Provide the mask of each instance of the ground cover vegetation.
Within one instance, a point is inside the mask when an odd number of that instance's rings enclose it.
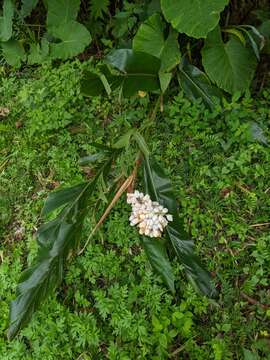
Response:
[[[4,356],[14,358],[14,344],[24,356],[96,358],[180,358],[267,358],[269,349],[267,285],[267,268],[269,260],[267,229],[270,225],[267,216],[269,185],[264,177],[269,167],[269,116],[267,109],[269,75],[269,8],[266,1],[202,1],[192,4],[184,0],[118,2],[98,1],[20,1],[4,0],[0,20],[0,36],[2,52],[1,87],[2,101],[0,109],[3,159],[1,163],[1,231],[4,239],[1,254],[5,280],[12,253],[18,261],[16,296],[10,303],[7,338],[14,343],[2,342]],[[61,306],[70,328],[80,319],[80,330],[64,332],[75,344],[67,347],[65,354],[53,353],[51,345],[46,346],[47,354],[35,353],[32,336],[28,333],[40,314],[40,305],[50,296],[54,296],[41,307]],[[122,195],[136,188],[146,194],[128,195],[133,210],[129,222],[139,228],[140,237],[126,220],[131,209]],[[223,325],[212,324],[225,309],[231,312]],[[25,201],[30,196],[36,206],[26,208]],[[244,318],[249,326],[240,338]],[[78,56],[77,61],[62,61]],[[20,172],[26,176],[21,183]],[[7,305],[8,295],[2,302]],[[232,307],[232,299],[238,299]]]
[[[45,200],[52,189],[76,184],[86,178],[92,177],[98,167],[94,163],[81,168],[77,161],[83,156],[95,150],[94,143],[110,146],[113,137],[129,125],[139,124],[144,119],[147,109],[147,99],[138,97],[119,104],[114,99],[105,101],[102,97],[86,100],[82,97],[78,80],[85,65],[77,62],[63,64],[57,69],[45,66],[31,74],[3,77],[1,81],[1,98],[11,113],[1,120],[1,336],[0,350],[1,359],[99,359],[160,359],[164,358],[217,359],[267,359],[269,354],[269,229],[265,224],[269,219],[269,149],[264,143],[270,135],[265,128],[269,120],[269,92],[264,91],[260,100],[253,100],[249,97],[224,104],[225,112],[211,112],[199,102],[191,103],[181,92],[164,105],[164,112],[158,115],[150,136],[149,146],[158,160],[167,170],[172,179],[186,229],[196,240],[196,248],[204,263],[213,274],[220,289],[220,297],[216,302],[201,296],[186,281],[181,264],[174,260],[172,268],[176,279],[177,296],[170,294],[162,284],[160,277],[154,274],[140,245],[140,236],[128,224],[129,208],[124,197],[120,200],[83,254],[73,259],[67,269],[62,286],[41,308],[21,335],[10,343],[6,342],[5,336],[9,313],[9,303],[14,297],[14,291],[22,269],[33,261],[37,250],[35,231],[44,220],[39,216]],[[262,142],[252,138],[249,125],[254,121],[266,131]],[[87,238],[100,214],[91,212],[87,218],[82,238]],[[90,200],[94,207],[98,200],[103,201],[102,192],[97,189]],[[128,172],[129,164],[119,161],[117,166]]]

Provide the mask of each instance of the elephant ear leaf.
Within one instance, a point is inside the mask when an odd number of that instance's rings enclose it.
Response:
[[[64,266],[71,251],[78,247],[83,224],[88,205],[87,200],[95,190],[98,179],[107,171],[112,160],[110,159],[97,173],[95,177],[90,181],[65,190],[61,190],[52,194],[45,204],[44,211],[45,214],[49,213],[59,207],[63,207],[55,219],[41,226],[37,232],[38,252],[35,262],[28,269],[24,271],[17,286],[16,299],[11,302],[10,309],[10,320],[8,332],[8,338],[13,339],[21,329],[28,324],[33,314],[44,300],[61,282],[63,278]]]
[[[220,14],[224,7],[228,4],[229,0],[205,0],[201,1],[179,0],[161,0],[161,8],[164,16],[167,21],[171,23],[174,28],[179,32],[195,38],[205,38],[208,33],[218,24],[220,18]]]
[[[71,57],[75,56],[81,53],[90,43],[92,39],[91,35],[85,26],[75,21],[71,21],[66,23],[62,23],[59,25],[50,27],[49,30],[51,36],[60,41],[50,44],[50,54],[52,59],[67,59]]]
[[[108,54],[105,60],[107,64],[108,64],[119,71],[119,85],[124,97],[128,97],[133,95],[137,93],[137,91],[154,91],[160,89],[158,74],[161,65],[160,60],[156,57],[146,53],[134,51],[130,49],[117,49]]]
[[[173,192],[171,182],[166,176],[163,170],[152,157],[144,156],[143,164],[144,166],[144,174],[145,192],[149,194],[152,200],[157,201],[163,206],[167,208],[169,213],[173,216],[173,221],[168,224],[165,230],[167,235],[168,243],[175,253],[183,266],[188,277],[192,284],[203,294],[209,297],[213,297],[217,294],[209,272],[205,270],[198,257],[194,252],[194,243],[188,236],[184,228],[184,226],[178,214],[178,207]]]
[[[209,33],[202,50],[202,60],[203,66],[208,76],[217,86],[231,94],[233,94],[238,91],[242,93],[248,89],[251,83],[256,68],[257,62],[256,57],[251,47],[245,47],[237,38],[231,37],[225,44],[223,41],[220,28],[217,27]]]

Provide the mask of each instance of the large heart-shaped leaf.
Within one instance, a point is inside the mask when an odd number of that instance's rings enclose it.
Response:
[[[144,156],[143,166],[144,164],[144,174],[145,192],[150,195],[151,199],[159,202],[163,206],[167,208],[169,212],[173,217],[173,221],[168,224],[166,228],[167,237],[170,245],[184,267],[187,275],[193,285],[205,295],[212,297],[216,295],[216,292],[209,272],[204,269],[199,259],[194,253],[194,243],[188,236],[184,228],[183,221],[179,218],[177,204],[173,192],[171,183],[160,166],[151,158]]]
[[[48,4],[47,23],[48,27],[55,26],[59,26],[60,24],[64,24],[68,23],[73,20],[76,20],[80,6],[80,0],[48,0]]]
[[[204,37],[219,23],[220,13],[228,3],[230,0],[161,0],[161,5],[162,11],[167,21],[171,23],[174,28],[180,32],[195,38],[200,38]]]
[[[0,18],[0,41],[7,41],[11,38],[12,34],[12,27],[13,21],[12,21],[14,13],[14,5],[12,0],[4,0],[3,5],[3,14]]]
[[[159,239],[151,238],[143,236],[141,241],[149,261],[154,270],[161,276],[164,282],[171,292],[173,293],[175,292],[174,283],[174,276],[168,255],[167,253],[166,244]]]
[[[232,94],[237,91],[242,92],[249,88],[252,79],[255,71],[257,62],[254,53],[251,48],[245,46],[233,36],[228,42],[224,43],[222,39],[219,27],[218,27],[209,33],[202,51],[202,60],[205,71],[211,80],[224,90]]]
[[[161,16],[158,14],[154,14],[147,19],[140,27],[133,40],[133,50],[136,51],[144,52],[157,57],[161,59],[161,71],[169,71],[177,65],[180,61],[181,56],[178,44],[178,33],[171,28],[167,39],[165,36],[165,25],[161,19]]]
[[[21,61],[25,61],[26,57],[25,51],[22,45],[19,41],[11,39],[11,40],[2,43],[2,49],[3,55],[8,64],[15,67],[19,67],[21,65]]]
[[[69,22],[61,24],[58,26],[50,28],[50,34],[57,39],[61,40],[59,43],[50,43],[50,52],[51,58],[56,59],[67,59],[77,55],[83,51],[85,47],[89,45],[91,41],[91,36],[89,32],[86,27],[79,23],[75,21],[69,21]]]
[[[47,213],[60,206],[66,205],[57,217],[48,223],[40,227],[37,234],[37,239],[39,247],[37,257],[35,263],[22,274],[19,284],[17,288],[16,299],[11,303],[10,310],[10,322],[8,334],[10,340],[18,333],[20,329],[27,325],[30,320],[32,315],[39,306],[58,285],[62,281],[65,262],[71,250],[78,247],[82,227],[88,205],[87,199],[91,196],[95,189],[98,179],[102,175],[106,175],[113,159],[110,159],[98,172],[92,181],[68,189],[62,190],[51,195],[45,206],[45,212]]]
[[[210,82],[206,74],[193,65],[184,60],[179,68],[179,81],[180,85],[183,89],[187,96],[193,100],[201,98],[206,106],[213,110],[217,104],[219,99],[221,98],[221,94],[219,90],[214,86]]]
[[[121,87],[124,96],[130,96],[135,94],[138,90],[147,91],[153,91],[159,89],[159,85],[158,74],[160,67],[160,60],[156,57],[146,53],[140,52],[136,52],[130,49],[120,49],[112,52],[105,58],[106,62],[120,71]]]

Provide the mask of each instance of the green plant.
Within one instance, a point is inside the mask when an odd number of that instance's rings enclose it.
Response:
[[[63,279],[63,267],[71,251],[76,251],[79,244],[79,235],[82,231],[82,227],[88,206],[87,205],[88,200],[95,191],[100,177],[102,178],[104,195],[109,191],[113,200],[89,237],[104,220],[111,208],[122,194],[135,180],[136,171],[125,181],[118,191],[114,193],[115,185],[106,185],[107,178],[113,161],[118,151],[105,147],[103,151],[104,157],[109,156],[109,161],[104,164],[90,182],[84,183],[50,194],[43,208],[43,214],[47,215],[57,209],[62,208],[56,218],[40,228],[37,236],[39,249],[34,265],[24,272],[19,282],[17,290],[17,298],[11,303],[9,338],[13,338],[23,326],[28,323],[32,315],[46,295],[50,294]],[[138,144],[139,148],[143,155],[145,187],[145,192],[150,195],[152,200],[157,201],[168,209],[173,218],[173,222],[166,227],[169,243],[164,243],[160,240],[143,238],[142,243],[154,269],[161,274],[170,290],[174,293],[174,277],[170,265],[167,251],[172,248],[183,264],[190,280],[201,292],[211,297],[215,295],[215,290],[208,272],[204,270],[198,259],[193,252],[193,244],[186,233],[177,213],[177,205],[174,199],[170,183],[161,169],[149,156],[149,152],[142,136],[135,130],[126,134],[113,146],[117,149],[127,148],[132,137]],[[93,161],[88,156],[88,161]]]
[[[0,152],[1,162],[0,191],[8,197],[9,219],[1,228],[0,261],[0,301],[2,310],[0,316],[0,358],[5,360],[94,358],[101,359],[163,359],[185,357],[193,360],[214,358],[214,343],[229,358],[244,359],[244,353],[252,353],[260,359],[266,360],[269,352],[269,298],[268,294],[269,242],[268,230],[269,208],[269,151],[266,145],[253,137],[249,124],[255,121],[264,131],[264,138],[269,141],[268,120],[269,91],[263,91],[260,99],[234,97],[232,102],[223,101],[224,113],[218,108],[212,113],[198,101],[190,102],[182,92],[165,102],[163,114],[158,111],[156,121],[148,131],[147,142],[158,163],[164,167],[173,184],[185,229],[193,238],[196,244],[195,250],[214,276],[220,291],[219,301],[214,302],[197,294],[185,279],[183,267],[176,258],[171,262],[175,279],[176,299],[162,284],[162,279],[152,271],[138,233],[128,226],[128,207],[124,199],[120,199],[83,254],[74,258],[65,271],[62,285],[36,313],[27,327],[11,342],[7,342],[5,337],[10,301],[14,299],[15,289],[22,270],[36,258],[37,246],[34,236],[35,230],[41,223],[40,213],[44,200],[54,187],[64,188],[89,179],[97,170],[98,165],[94,162],[79,168],[77,162],[80,157],[97,152],[94,143],[110,147],[116,134],[127,132],[128,125],[139,127],[147,115],[148,96],[122,100],[121,105],[114,96],[110,99],[102,97],[83,99],[77,95],[73,107],[84,110],[76,113],[71,124],[56,130],[42,127],[34,137],[31,132],[35,119],[28,116],[29,108],[17,95],[22,89],[27,89],[29,96],[52,76],[52,81],[48,95],[55,96],[54,87],[61,89],[61,97],[70,99],[70,88],[79,93],[79,82],[73,83],[73,78],[64,74],[83,69],[85,64],[63,63],[57,68],[43,67],[34,73],[30,72],[9,76],[2,74],[0,91],[2,104],[10,109],[9,115],[1,120]],[[125,150],[113,166],[116,172],[126,171],[128,176],[132,170],[135,145],[133,141],[130,156]],[[102,213],[102,205],[99,212],[90,212],[85,220],[82,241],[86,240]],[[88,205],[100,201],[106,206],[102,192],[96,191]],[[44,106],[53,113],[59,105],[48,101]],[[173,313],[183,313],[177,327]],[[162,329],[153,326],[154,318],[158,319]],[[186,334],[182,331],[185,320],[189,330]],[[8,164],[1,166],[8,155]],[[14,126],[19,119],[22,127]],[[142,168],[137,175],[140,183]],[[41,95],[36,91],[36,102]],[[65,87],[60,86],[66,77]]]
[[[184,230],[184,224],[178,216],[177,203],[172,192],[170,183],[165,174],[152,158],[143,136],[148,137],[159,107],[164,107],[163,99],[175,74],[185,92],[194,100],[200,98],[213,111],[225,111],[226,104],[221,89],[232,95],[238,91],[241,95],[249,88],[262,47],[262,36],[255,27],[242,25],[228,27],[219,25],[220,13],[228,2],[222,1],[216,4],[204,3],[199,14],[187,5],[187,1],[181,1],[181,9],[190,22],[184,22],[177,10],[179,5],[176,1],[161,1],[161,10],[150,15],[143,23],[138,23],[138,30],[132,40],[132,48],[123,48],[111,51],[96,68],[91,67],[85,74],[82,84],[82,92],[89,97],[105,93],[109,96],[119,89],[120,98],[136,95],[147,96],[149,92],[159,95],[151,115],[141,124],[127,125],[124,134],[115,143],[112,137],[110,146],[98,145],[99,153],[84,158],[83,162],[103,162],[102,166],[97,165],[95,175],[90,181],[53,193],[45,204],[44,215],[57,210],[55,218],[41,227],[38,233],[38,253],[34,264],[22,274],[17,290],[17,297],[11,304],[9,338],[13,338],[22,327],[26,325],[44,297],[57,287],[63,278],[64,264],[72,253],[77,252],[79,236],[88,207],[87,203],[97,192],[98,196],[95,210],[105,207],[101,200],[108,205],[90,235],[85,247],[121,195],[134,183],[138,165],[142,160],[145,185],[145,192],[166,208],[173,217],[173,222],[166,227],[167,239],[158,241],[143,238],[142,243],[153,267],[162,278],[172,293],[175,293],[174,276],[169,258],[176,254],[193,285],[209,297],[216,296],[216,291],[209,274],[202,266],[198,258],[194,253],[193,243]],[[80,54],[91,41],[91,36],[85,26],[76,21],[79,11],[80,1],[57,2],[53,1],[44,2],[47,9],[46,32],[39,42],[30,43],[30,53],[26,54],[24,44],[12,38],[12,22],[14,11],[14,4],[7,0],[4,3],[1,25],[2,46],[4,57],[16,66],[27,59],[29,65],[55,59],[66,59]],[[238,165],[243,173],[247,171],[244,164],[250,159],[249,154],[243,153],[239,159],[234,159],[222,168],[222,173],[228,174]],[[206,74],[193,64],[191,45],[201,50],[201,41],[197,43],[197,38],[206,38],[201,53],[203,66]],[[27,97],[28,89],[24,88],[19,94],[20,100],[29,106],[30,112],[34,112],[35,102]],[[64,119],[59,115],[55,125],[48,122],[47,130],[68,126],[70,118]],[[92,4],[93,18],[101,17],[103,13],[108,13],[108,4],[104,3],[99,10]],[[132,174],[120,185],[133,161],[137,164]],[[28,8],[22,7],[23,14],[27,14],[38,4],[34,1]],[[223,356],[217,341],[213,346],[218,357]],[[247,130],[244,126],[238,130],[241,136],[247,137]],[[40,91],[41,99],[46,97],[47,88],[43,87]],[[260,281],[256,277],[251,280],[251,289]],[[167,346],[167,338],[162,336],[163,347]],[[114,164],[121,161],[121,173]],[[224,149],[230,147],[232,143],[224,143]],[[257,138],[263,140],[263,135],[257,132]],[[179,43],[185,51],[180,52]],[[42,114],[41,109],[37,109],[37,114]],[[251,202],[256,202],[251,194]],[[33,99],[37,95],[33,91]],[[108,163],[104,162],[109,157]],[[112,173],[107,169],[112,168]]]
[[[23,61],[31,65],[57,59],[67,59],[80,53],[91,43],[91,37],[90,33],[84,25],[76,21],[80,6],[80,0],[56,1],[52,0],[44,1],[42,11],[46,9],[47,13],[46,24],[46,32],[42,31],[42,37],[39,33],[44,25],[40,24],[27,24],[26,18],[30,15],[37,5],[39,1],[26,0],[22,1],[17,8],[15,3],[11,0],[4,0],[3,5],[3,13],[0,24],[0,38],[3,54],[7,62],[13,66],[19,67]],[[17,35],[13,28],[14,17],[16,14],[16,24],[27,28],[29,40],[24,36],[23,31],[19,34],[19,39],[16,39]],[[33,30],[37,26],[40,31],[36,34]],[[36,40],[35,35],[38,37]]]
[[[267,51],[268,41],[267,24],[268,18],[257,10],[263,21],[259,30],[252,25],[230,23],[230,0],[221,0],[215,3],[210,1],[194,2],[169,0],[153,2],[147,1],[143,4],[128,1],[110,7],[107,1],[102,2],[94,0],[87,6],[83,0],[84,11],[79,11],[81,0],[71,0],[67,2],[51,0],[40,3],[36,1],[23,1],[16,6],[11,0],[5,0],[3,4],[3,15],[0,22],[2,51],[7,62],[14,66],[20,66],[21,62],[26,62],[31,65],[59,59],[67,59],[83,52],[85,48],[91,44],[92,38],[87,28],[94,32],[94,47],[98,47],[98,58],[101,46],[106,53],[113,48],[131,49],[131,42],[133,51],[151,55],[161,60],[160,66],[156,67],[156,61],[152,59],[153,65],[151,70],[159,79],[162,92],[166,91],[175,72],[183,75],[179,83],[189,97],[196,98],[201,95],[198,89],[203,88],[211,102],[221,94],[214,90],[213,84],[232,95],[236,90],[242,93],[250,87],[261,52]],[[36,9],[41,12],[47,11],[46,21],[41,17],[33,24],[26,21]],[[157,85],[150,87],[146,85],[145,90],[157,90]],[[78,16],[84,20],[85,26],[76,20]],[[177,67],[181,63],[189,61],[190,65]],[[116,78],[109,75],[108,84]],[[208,106],[212,106],[209,101],[202,96]],[[140,59],[133,58],[139,67]],[[193,71],[188,70],[187,66],[193,67]],[[13,31],[17,25],[19,32]],[[105,70],[104,77],[109,74]]]

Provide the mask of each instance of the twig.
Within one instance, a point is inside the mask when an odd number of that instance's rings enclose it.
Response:
[[[186,346],[187,342],[185,343],[170,354],[169,357],[171,358],[175,356],[184,350]],[[190,340],[193,340],[196,336],[195,334]]]
[[[9,159],[6,159],[0,166],[0,172],[4,169],[6,165],[9,161]]]
[[[170,357],[174,357],[175,356],[184,350],[186,345],[185,344],[175,350],[174,352],[170,354]]]
[[[267,223],[263,223],[251,224],[250,227],[257,227],[266,226],[270,225],[270,222],[265,222]]]
[[[83,248],[79,251],[78,255],[80,255],[84,252],[90,241],[93,236],[97,230],[102,224],[108,215],[115,204],[119,199],[121,196],[133,182],[136,175],[135,166],[135,168],[130,176],[126,179],[117,192],[111,202],[108,206],[98,222],[90,234]]]
[[[256,300],[253,298],[252,298],[246,294],[242,292],[240,292],[240,295],[251,304],[260,306],[261,308],[265,309],[269,309],[270,307],[270,305],[260,303]]]
[[[9,154],[10,155],[6,156],[6,158],[0,165],[0,173],[3,169],[4,171],[4,169],[6,165],[10,160],[10,159],[12,156],[17,154],[17,152],[13,152],[15,153]]]
[[[251,192],[249,190],[240,184],[236,184],[238,188],[239,188],[244,192],[249,194]]]

